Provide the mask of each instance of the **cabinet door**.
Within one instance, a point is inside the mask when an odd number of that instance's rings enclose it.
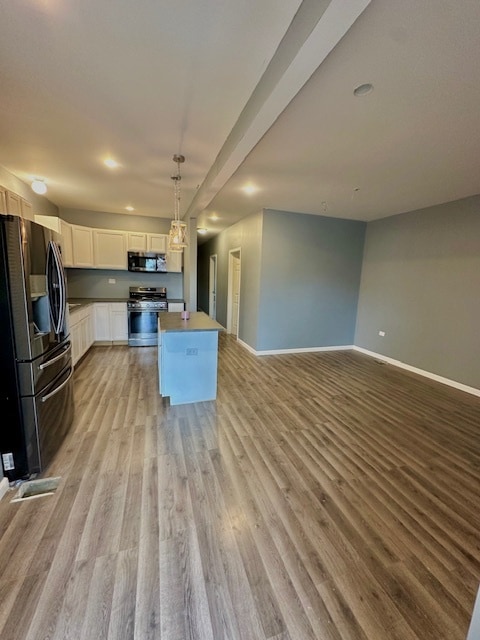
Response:
[[[16,215],[20,216],[22,215],[21,202],[21,197],[11,191],[7,190],[5,195],[6,199],[6,207],[7,213]]]
[[[2,213],[6,213],[7,211],[6,198],[6,189],[2,187],[0,187],[0,212]]]
[[[87,349],[91,347],[94,342],[94,323],[93,310],[93,306],[88,306],[88,314],[86,318],[86,331],[87,345]]]
[[[184,311],[185,307],[185,303],[183,302],[178,302],[174,303],[168,302],[168,311],[171,312],[179,312]]]
[[[164,234],[147,234],[147,251],[150,251],[160,253],[166,253],[168,236]]]
[[[127,311],[126,303],[110,303],[111,340],[114,341],[128,341],[128,336]]]
[[[73,257],[73,265],[76,267],[87,267],[94,268],[93,236],[91,228],[73,225],[71,226],[72,233]]]
[[[120,269],[127,270],[127,261],[126,236],[125,232],[119,231],[109,230],[93,229],[94,255],[94,259],[95,267],[105,269]]]
[[[135,233],[129,232],[127,235],[127,250],[130,251],[147,252],[147,233]]]
[[[61,246],[62,254],[62,258],[64,266],[69,267],[73,266],[73,248],[72,233],[72,229],[71,225],[60,219]]]
[[[80,332],[79,330],[81,321],[78,312],[74,314],[70,313],[69,316],[69,323],[70,337],[72,353],[72,360],[74,366],[77,363],[81,356],[80,341]]]
[[[29,202],[22,198],[21,199],[21,211],[22,217],[23,217],[28,220],[34,221],[33,207],[32,206]]]
[[[106,341],[111,341],[110,316],[110,312],[109,303],[94,303],[94,333],[95,341],[105,342]]]
[[[167,272],[176,272],[180,273],[182,270],[183,252],[177,251],[172,251],[167,253],[166,258]]]

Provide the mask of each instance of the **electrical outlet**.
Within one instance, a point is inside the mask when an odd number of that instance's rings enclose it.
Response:
[[[197,356],[198,354],[198,348],[187,348],[186,351],[186,355],[189,356]]]
[[[381,330],[379,330],[378,335],[382,337],[386,336],[385,335],[385,331]]]
[[[108,281],[109,284],[116,284],[116,279],[114,278],[109,278]]]
[[[13,454],[11,453],[7,453],[2,455],[3,466],[5,471],[7,471],[15,469]]]

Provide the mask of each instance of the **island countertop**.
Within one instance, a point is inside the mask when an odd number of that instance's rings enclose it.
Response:
[[[225,328],[203,312],[191,312],[189,320],[182,320],[180,312],[158,313],[159,329],[162,333],[169,332],[213,331],[221,331]]]

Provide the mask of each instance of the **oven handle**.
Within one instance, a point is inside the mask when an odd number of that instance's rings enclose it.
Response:
[[[55,357],[40,365],[39,364],[39,369],[42,370],[50,366],[61,359],[70,351],[71,351],[71,343],[69,343],[67,347],[63,350],[61,354]]]
[[[45,402],[52,397],[61,391],[68,383],[72,377],[74,372],[73,367],[71,371],[71,372],[67,379],[58,387],[53,391],[45,396],[41,397],[41,402]]]

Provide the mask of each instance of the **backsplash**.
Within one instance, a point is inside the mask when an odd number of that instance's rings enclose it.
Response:
[[[66,268],[68,298],[128,298],[130,286],[162,286],[167,288],[167,294],[169,299],[183,299],[183,273],[147,274],[116,270],[82,269]],[[109,280],[115,280],[115,283],[109,283]]]

